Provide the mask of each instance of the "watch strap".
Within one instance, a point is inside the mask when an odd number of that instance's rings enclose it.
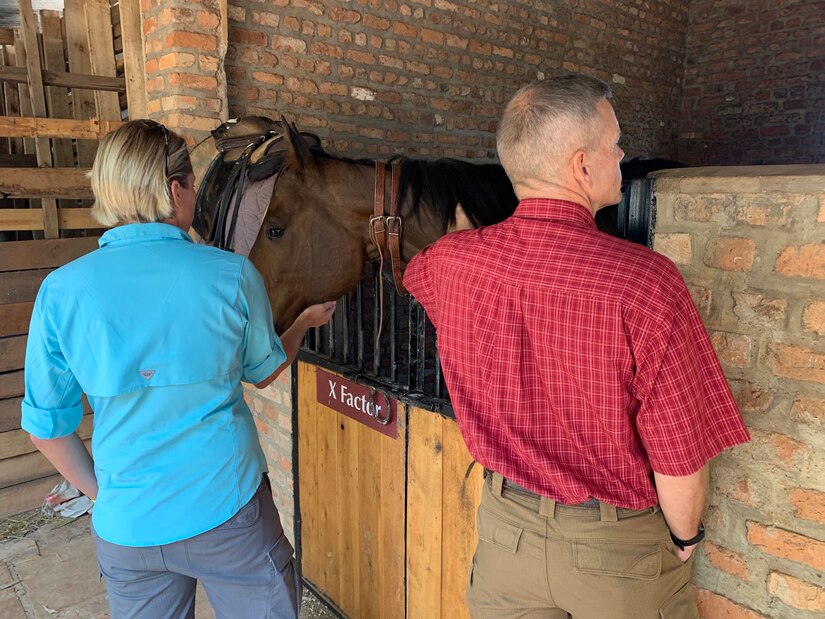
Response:
[[[693,537],[687,540],[683,540],[677,537],[671,532],[670,535],[673,542],[680,550],[684,550],[686,547],[691,546],[697,544],[705,538],[705,532],[704,525],[700,522],[698,534]]]

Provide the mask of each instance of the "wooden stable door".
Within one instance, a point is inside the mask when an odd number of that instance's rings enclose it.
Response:
[[[469,567],[476,541],[475,510],[481,497],[481,470],[477,465],[466,478],[471,459],[454,421],[432,412],[397,404],[397,433],[394,439],[320,403],[316,387],[319,376],[317,367],[302,362],[298,364],[298,472],[303,576],[350,618],[423,619],[468,617],[465,595]]]

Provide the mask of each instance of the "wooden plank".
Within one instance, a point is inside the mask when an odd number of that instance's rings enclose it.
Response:
[[[383,441],[370,449],[368,433],[375,433],[362,425],[362,431],[365,435],[362,440],[363,446],[358,453],[358,480],[359,494],[353,500],[360,515],[361,559],[358,582],[359,591],[358,608],[362,617],[380,617],[393,616],[382,611],[382,592],[387,585],[382,558],[381,530],[385,517],[385,506],[382,500],[385,487],[382,483],[381,449]]]
[[[0,489],[22,484],[56,474],[54,466],[38,451],[33,452],[0,461]],[[90,446],[91,441],[87,439],[84,443],[88,451],[91,451]]]
[[[17,85],[4,80],[2,83],[4,108],[4,113],[6,117],[16,117],[21,115],[18,90]],[[9,65],[15,64],[15,52],[14,48],[10,46],[0,47],[0,64]],[[21,139],[10,139],[8,152],[14,154],[23,154],[23,144]],[[7,67],[0,67],[1,72]],[[1,123],[4,117],[0,117]]]
[[[116,77],[116,72],[113,43],[113,35],[110,0],[86,0],[85,4],[88,44],[93,75]],[[121,113],[119,99],[116,93],[104,91],[95,91],[95,96],[99,118],[109,120],[121,120]]]
[[[76,238],[29,241],[12,241],[0,243],[0,272],[38,269],[55,268],[63,265],[98,248],[98,237],[80,237]]]
[[[0,230],[15,230],[19,231],[34,230],[42,230],[42,216],[38,208],[24,209],[0,209]],[[103,227],[91,216],[91,208],[70,208],[58,210],[58,216],[61,230],[74,230],[78,229],[99,230]]]
[[[320,463],[317,451],[318,441],[317,426],[318,410],[316,412],[315,367],[299,361],[297,365],[298,379],[298,423],[297,430],[298,452],[298,477],[296,481],[299,497],[300,513],[301,564],[304,577],[317,586],[322,564],[319,542],[322,534],[319,521],[320,500],[328,500],[327,497],[321,498],[318,492],[318,471]]]
[[[66,34],[67,53],[70,73],[92,74],[90,55],[89,57],[86,23],[85,4],[84,0],[64,0],[64,22]],[[97,118],[94,94],[85,90],[72,90],[72,97],[73,116],[77,119]],[[77,146],[78,156],[78,163],[80,167],[91,167],[96,150],[96,145],[85,142],[78,142]]]
[[[12,28],[0,28],[0,45],[14,45],[14,33]]]
[[[42,282],[52,269],[39,269],[35,270],[4,272],[0,273],[0,308],[5,304],[14,304],[28,302],[34,300]]]
[[[0,304],[0,337],[5,337],[15,335],[22,335],[28,332],[29,325],[34,302],[21,302],[23,303]]]
[[[15,29],[15,44],[14,48],[15,56],[15,61],[18,68],[27,71],[26,67],[27,63],[27,55],[21,29]],[[19,107],[20,115],[27,117],[34,117],[29,90],[26,86],[18,87]],[[35,142],[31,139],[23,139],[24,152],[30,154],[35,154]],[[26,84],[28,80],[28,73],[26,73]]]
[[[80,168],[10,168],[5,170],[0,180],[0,192],[8,198],[56,197],[74,199],[85,199],[93,197],[90,181],[86,174],[87,170]]]
[[[7,372],[4,374],[0,374],[0,398],[15,398],[23,395],[23,371],[21,370],[17,372]]]
[[[27,335],[21,335],[0,339],[0,372],[16,371],[22,369],[24,364]]]
[[[318,493],[323,499],[319,505],[319,529],[323,532],[318,541],[321,560],[320,571],[317,576],[319,587],[336,605],[340,599],[340,581],[341,557],[339,533],[340,529],[340,506],[342,499],[337,493],[338,483],[337,479],[339,470],[337,420],[341,416],[333,410],[316,404],[318,442],[317,453],[319,461],[318,472]]]
[[[442,417],[432,412],[412,408],[409,415],[409,430],[407,496],[407,617],[441,617],[442,577],[442,518],[444,506],[442,501],[443,459]]]
[[[37,480],[0,489],[0,518],[12,516],[22,512],[37,508],[43,504],[46,496],[63,478],[58,474],[54,474]]]
[[[34,137],[57,138],[68,138],[80,140],[93,140],[98,141],[110,132],[121,126],[124,122],[93,119],[82,120],[37,118],[29,117],[0,117],[0,136],[7,137]]]
[[[29,433],[24,430],[20,429],[0,433],[0,458],[9,458],[37,451],[30,438]],[[77,432],[81,439],[85,440],[91,437],[93,426],[93,414],[84,414],[81,424]]]
[[[42,27],[42,37],[45,69],[65,71],[66,63],[64,52],[63,29],[61,13],[57,11],[41,10],[40,15]],[[69,119],[71,114],[67,89],[49,86],[46,91],[50,118]],[[71,139],[55,139],[51,141],[54,149],[54,165],[58,167],[74,167],[74,156]],[[58,208],[68,207],[66,201],[58,202]]]
[[[44,69],[42,73],[43,84],[49,86],[96,91],[103,91],[120,93],[126,91],[126,81],[123,77],[100,76],[75,72],[68,72],[60,70]],[[27,84],[26,68],[5,66],[0,68],[0,80],[13,84]],[[88,93],[92,98],[94,94]]]
[[[473,459],[466,447],[457,424],[454,420],[442,419],[443,469],[442,570],[442,583],[441,616],[459,619],[470,619],[466,601],[466,590],[470,568],[477,541],[476,524],[476,512],[481,499],[483,484],[483,468],[476,463],[469,477],[464,478]]]
[[[32,7],[31,0],[19,0],[21,20],[21,29],[26,50],[26,66],[28,74],[28,84],[32,107],[32,117],[48,117],[48,111],[46,105],[45,89],[43,85],[40,55],[37,32],[37,22]],[[57,201],[53,198],[42,198],[43,231],[45,238],[57,238],[59,234],[59,227],[57,213]],[[50,143],[47,138],[37,138],[35,142],[38,166],[50,168],[54,165]]]
[[[365,617],[360,605],[361,567],[362,559],[360,497],[358,462],[360,423],[346,416],[338,415],[337,455],[338,467],[336,496],[340,497],[339,503],[339,519],[338,532],[340,557],[338,574],[339,580],[339,595],[336,605],[349,617]],[[364,449],[370,449],[368,432],[369,428],[364,428]]]
[[[380,588],[380,610],[379,617],[403,617],[405,611],[406,589],[406,531],[404,525],[407,517],[406,508],[407,494],[406,479],[408,463],[407,446],[407,429],[409,408],[398,402],[397,410],[398,418],[397,422],[398,440],[393,440],[388,437],[381,441],[381,493],[379,521],[380,554],[379,567],[381,571]]]
[[[129,118],[136,119],[147,117],[147,105],[143,21],[141,13],[139,0],[121,0],[119,4],[124,62]]]
[[[0,399],[0,433],[20,428],[21,420],[21,409],[22,397]]]
[[[8,373],[0,374],[0,398],[5,398],[22,396],[24,392],[24,382],[23,384],[24,374],[22,370]]]
[[[37,161],[35,155],[20,154],[0,153],[0,168],[13,167],[37,167]]]

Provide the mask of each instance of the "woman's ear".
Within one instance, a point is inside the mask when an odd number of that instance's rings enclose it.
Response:
[[[183,187],[179,180],[172,180],[170,184],[170,190],[173,206],[175,209],[179,208],[182,194]]]

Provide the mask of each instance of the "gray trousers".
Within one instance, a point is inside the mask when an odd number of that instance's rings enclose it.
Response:
[[[293,557],[293,548],[284,534],[266,478],[252,499],[232,518],[216,528],[191,538],[166,545],[146,547],[126,547],[103,541],[93,532],[101,575],[105,580],[112,619],[194,619],[196,583],[201,582],[218,619],[250,618],[297,619],[302,591],[300,571]]]

